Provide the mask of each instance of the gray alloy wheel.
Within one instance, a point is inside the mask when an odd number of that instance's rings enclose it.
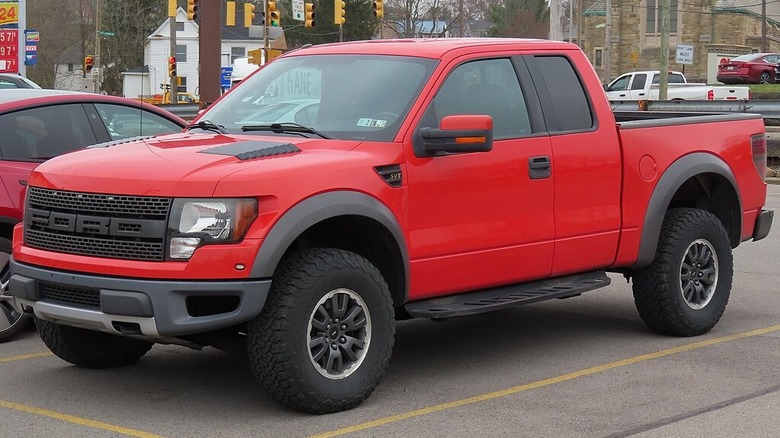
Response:
[[[8,285],[11,275],[9,261],[11,250],[11,243],[8,239],[0,238],[0,342],[8,341],[14,337],[27,326],[31,316],[17,311],[11,304],[12,297],[8,293]]]
[[[336,380],[346,378],[360,367],[370,346],[371,334],[371,318],[366,304],[357,293],[349,289],[340,288],[331,291],[321,298],[312,312],[308,322],[309,344],[309,357],[316,370],[323,376],[329,379]]]

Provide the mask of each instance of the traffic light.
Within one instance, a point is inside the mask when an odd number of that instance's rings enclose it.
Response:
[[[230,0],[226,2],[226,12],[225,16],[226,20],[226,26],[235,26],[236,10],[236,5],[235,1]]]
[[[93,68],[94,59],[92,55],[86,55],[84,59],[84,72],[87,73],[91,72]]]
[[[314,14],[315,6],[313,3],[305,3],[305,19],[304,26],[310,28],[315,26],[315,12]]]
[[[258,65],[260,65],[262,61],[261,54],[261,49],[259,48],[254,50],[250,50],[247,52],[248,56],[248,63]]]
[[[345,1],[341,0],[334,0],[334,23],[340,25],[345,23],[345,16],[346,14],[345,9],[346,5]]]
[[[251,26],[254,20],[255,14],[254,15],[255,5],[248,2],[244,4],[244,25],[247,29]]]
[[[175,77],[177,76],[176,65],[176,58],[174,57],[169,57],[168,62],[168,69],[169,77]]]
[[[277,8],[276,1],[268,0],[268,10],[270,25],[276,27],[280,26],[280,13]]]
[[[187,0],[187,16],[189,20],[196,20],[198,17],[199,4],[199,0]]]
[[[374,16],[381,19],[383,16],[383,0],[374,0],[373,3],[373,10]]]

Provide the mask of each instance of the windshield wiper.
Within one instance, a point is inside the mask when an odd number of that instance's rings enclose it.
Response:
[[[282,123],[275,123],[259,125],[246,125],[241,128],[243,132],[258,131],[270,131],[276,133],[282,133],[286,132],[297,133],[306,133],[313,134],[325,139],[333,139],[333,137],[329,135],[310,127],[304,126],[297,123],[289,122]]]
[[[190,124],[184,127],[188,130],[196,128],[204,130],[208,130],[217,132],[223,134],[228,134],[228,132],[224,126],[216,124],[208,120],[204,120],[196,123]]]

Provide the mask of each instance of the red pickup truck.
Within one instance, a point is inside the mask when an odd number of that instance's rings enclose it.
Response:
[[[324,414],[357,406],[371,394],[389,364],[396,320],[407,318],[443,319],[580,294],[610,284],[609,271],[630,278],[639,315],[654,332],[689,337],[707,332],[719,321],[729,298],[733,274],[732,250],[744,241],[764,239],[770,229],[774,212],[764,210],[766,155],[763,120],[757,115],[612,112],[599,80],[584,54],[572,44],[535,40],[501,39],[368,40],[303,48],[274,60],[213,104],[187,132],[77,152],[42,163],[30,178],[23,225],[15,227],[10,292],[18,309],[35,314],[42,339],[57,356],[77,366],[99,368],[126,365],[139,359],[156,343],[228,348],[234,340],[245,346],[255,377],[277,402],[297,410]]]

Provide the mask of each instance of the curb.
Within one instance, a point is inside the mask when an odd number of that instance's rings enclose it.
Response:
[[[780,177],[769,177],[764,181],[768,184],[780,185]]]

